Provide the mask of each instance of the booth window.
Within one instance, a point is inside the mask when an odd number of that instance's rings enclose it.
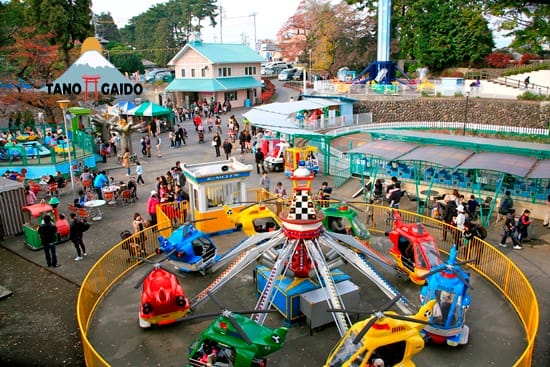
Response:
[[[206,188],[206,197],[208,205],[208,208],[212,208],[217,207],[224,204],[232,204],[243,201],[240,196],[241,182],[225,182],[220,184],[210,185]]]

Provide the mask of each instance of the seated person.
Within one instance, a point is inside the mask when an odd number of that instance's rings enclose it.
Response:
[[[330,229],[334,232],[343,234],[347,234],[346,228],[345,226],[344,219],[342,218],[331,218],[330,221]]]

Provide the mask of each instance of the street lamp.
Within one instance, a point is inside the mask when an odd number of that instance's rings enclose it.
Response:
[[[309,54],[309,78],[310,84],[312,81],[312,74],[311,76],[312,68],[312,51],[310,48],[308,52]]]
[[[69,170],[73,195],[73,198],[77,197],[74,177],[74,173],[72,167],[72,163],[71,144],[68,132],[67,120],[66,111],[69,106],[70,100],[58,100],[57,102],[63,113],[63,117],[65,133],[66,137],[66,145],[68,153],[69,166]]]
[[[462,135],[465,136],[467,121],[468,123],[468,112],[469,98],[470,92],[468,91],[466,91],[466,99],[465,114],[463,126],[463,131]]]

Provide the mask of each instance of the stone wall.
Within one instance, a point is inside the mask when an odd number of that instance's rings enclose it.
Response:
[[[378,98],[374,100],[363,100],[355,104],[354,113],[372,112],[374,122],[419,121],[431,121],[464,122],[466,114],[466,97],[444,98],[428,98],[404,99],[389,97],[387,98]],[[550,123],[550,102],[545,102],[469,98],[467,108],[468,123],[490,124],[538,128],[547,128]]]

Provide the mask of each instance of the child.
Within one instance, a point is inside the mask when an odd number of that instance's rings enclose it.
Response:
[[[142,175],[143,177],[143,168],[138,160],[137,162],[136,160],[136,167],[137,183],[141,183],[143,185],[145,184]]]

